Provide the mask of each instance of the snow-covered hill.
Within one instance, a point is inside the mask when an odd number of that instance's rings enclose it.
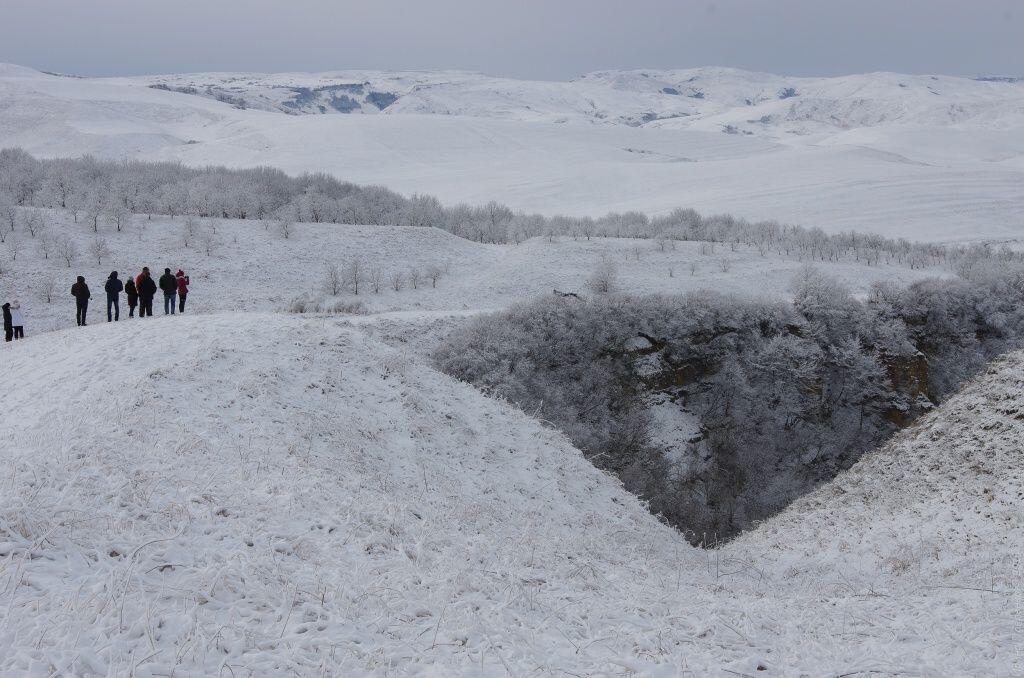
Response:
[[[528,212],[591,214],[634,209],[655,213],[682,206],[758,219],[770,218],[833,230],[858,229],[929,240],[1017,238],[1024,227],[1024,84],[882,73],[823,79],[788,78],[723,69],[594,73],[566,83],[516,81],[463,73],[396,73],[350,72],[310,75],[211,74],[100,79],[53,76],[14,66],[0,66],[0,144],[50,156],[90,153],[104,156],[174,159],[192,164],[273,165],[292,172],[326,171],[356,182],[384,184],[401,191],[433,193],[446,202],[498,200]],[[284,115],[350,107],[371,115]]]
[[[1016,353],[899,439],[787,513],[722,550],[702,553],[657,521],[556,433],[332,319],[245,313],[171,318],[69,330],[2,347],[5,367],[4,426],[0,431],[0,611],[0,672],[13,675],[452,675],[539,674],[618,675],[841,675],[845,674],[1008,675],[1014,670],[1021,545],[1020,416],[1024,408],[1024,356]]]
[[[803,135],[896,123],[936,125],[968,124],[978,126],[1021,124],[1024,89],[1016,82],[971,80],[966,78],[879,73],[827,78],[793,78],[726,68],[699,68],[682,70],[604,71],[587,74],[567,82],[529,81],[490,77],[473,73],[442,71],[408,72],[350,71],[310,74],[199,73],[131,78],[127,81],[219,100],[236,106],[296,114],[419,114],[620,125],[710,129],[717,131],[731,125],[736,133],[778,138],[788,134]]]
[[[757,550],[782,567],[795,560],[821,573],[843,567],[851,582],[869,583],[882,570],[925,586],[943,579],[954,579],[958,585],[981,590],[1020,591],[1020,576],[1024,561],[1024,450],[1019,443],[1024,429],[1024,354],[1018,352],[996,360],[981,377],[878,451],[869,454],[827,486],[799,500],[757,530],[740,539],[729,548]]]
[[[553,629],[585,611],[587,587],[611,570],[624,587],[641,586],[645,578],[639,553],[674,536],[563,440],[520,414],[329,321],[237,314],[173,319],[52,334],[5,352],[5,383],[20,385],[4,399],[0,552],[4,622],[0,627],[0,673],[155,676],[173,670],[210,675],[233,668],[264,675],[288,671],[363,674],[427,664],[457,670],[537,660],[566,643]]]

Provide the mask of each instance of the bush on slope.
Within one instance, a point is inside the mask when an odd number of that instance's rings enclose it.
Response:
[[[950,393],[996,355],[1024,342],[1024,312],[1018,302],[1024,292],[1024,277],[919,282],[904,290],[878,284],[867,301],[859,301],[834,281],[809,268],[794,283],[794,303],[747,301],[706,294],[681,297],[602,297],[586,300],[551,298],[478,320],[450,337],[435,357],[440,368],[547,420],[566,433],[600,467],[615,472],[623,482],[697,542],[728,536],[774,513],[799,496],[837,474]],[[666,450],[653,443],[650,403],[654,394],[662,394],[699,419],[699,437]]]

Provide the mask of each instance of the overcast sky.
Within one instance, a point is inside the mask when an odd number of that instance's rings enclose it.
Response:
[[[219,70],[279,71],[357,68],[398,69],[455,68],[524,78],[563,79],[588,71],[612,68],[678,68],[720,65],[792,75],[826,75],[883,70],[915,73],[1024,75],[1024,0],[396,0],[0,0],[0,60],[52,71],[90,75],[116,75]]]

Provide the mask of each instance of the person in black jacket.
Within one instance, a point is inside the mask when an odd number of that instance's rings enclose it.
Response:
[[[108,322],[119,320],[119,297],[120,293],[123,289],[123,284],[118,278],[117,271],[112,271],[105,284],[105,290],[107,298],[107,308]],[[112,319],[111,307],[114,311]]]
[[[159,278],[159,286],[164,294],[164,308],[165,314],[175,314],[177,303],[176,297],[178,287],[176,278],[171,272],[170,268],[165,268],[165,273]]]
[[[136,282],[136,286],[139,296],[140,306],[139,317],[152,317],[152,310],[153,298],[157,291],[157,287],[150,274],[148,267],[144,267],[141,276]]]
[[[91,296],[90,291],[83,276],[77,276],[77,282],[71,287],[71,294],[76,298],[76,318],[78,326],[86,326],[86,317],[88,302]]]
[[[134,317],[135,309],[138,303],[139,295],[133,278],[130,275],[124,285],[124,290],[129,309],[129,318]]]
[[[13,338],[13,328],[12,315],[10,305],[10,303],[5,303],[2,305],[3,323],[4,333],[6,342],[11,342]]]

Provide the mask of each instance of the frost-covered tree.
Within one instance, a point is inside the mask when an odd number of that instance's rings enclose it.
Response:
[[[378,267],[374,267],[369,271],[368,278],[372,289],[375,294],[380,294],[384,281],[384,275],[382,270]]]
[[[360,259],[356,258],[352,258],[347,263],[344,269],[343,276],[344,282],[350,292],[355,295],[359,295],[360,286],[364,279],[365,275],[364,267]]]
[[[77,246],[73,240],[65,234],[58,237],[55,243],[56,252],[60,258],[64,260],[69,269],[77,258],[78,254]]]
[[[444,268],[438,265],[432,265],[427,270],[426,274],[431,282],[431,287],[436,288],[438,283],[445,273]]]
[[[104,237],[96,235],[90,243],[88,248],[90,257],[95,258],[98,265],[102,264],[102,260],[110,256],[111,252],[109,245]]]
[[[397,270],[391,273],[389,280],[391,288],[396,292],[398,292],[402,290],[405,284],[405,275],[403,271]]]
[[[334,296],[340,295],[345,285],[342,274],[336,264],[330,263],[325,266],[324,285],[324,289],[327,294]]]
[[[23,250],[23,244],[18,233],[14,231],[6,240],[7,248],[12,261],[16,261],[18,256]]]

